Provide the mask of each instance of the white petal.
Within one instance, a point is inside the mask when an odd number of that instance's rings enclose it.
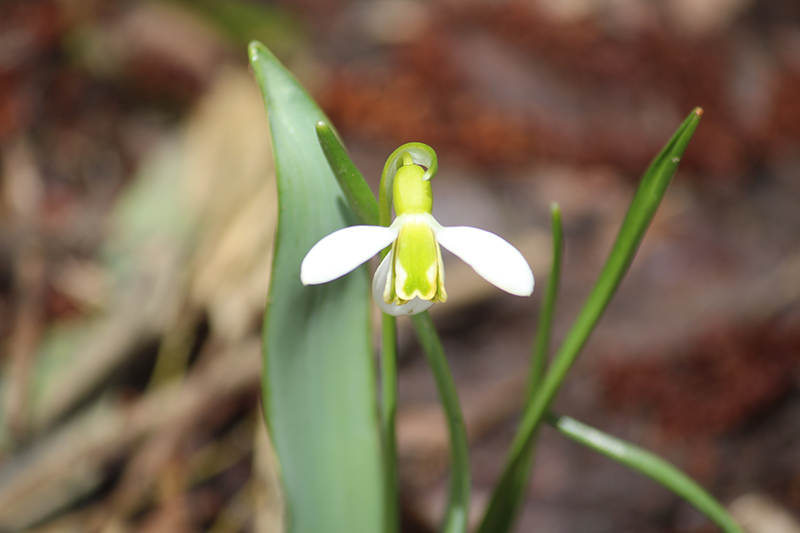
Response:
[[[486,231],[475,228],[463,227],[443,227],[436,231],[436,237],[439,243],[472,267],[479,275],[502,290],[518,296],[531,296],[534,286],[534,278],[531,270],[521,253],[509,243],[496,235]]]
[[[397,317],[397,316],[414,315],[425,311],[434,305],[433,302],[425,300],[416,297],[405,304],[400,305],[392,304],[388,304],[381,299],[374,299],[379,308],[386,314]]]
[[[391,263],[393,259],[393,253],[391,250],[381,262],[373,278],[373,299],[378,306],[383,312],[392,316],[412,315],[425,311],[435,304],[429,301],[423,300],[416,297],[407,303],[402,305],[388,304],[384,301],[383,297],[387,281],[391,272]]]
[[[390,244],[397,237],[397,230],[380,226],[362,226],[346,227],[327,236],[315,244],[307,254],[301,265],[301,280],[304,285],[312,285],[326,283],[347,274],[366,261]]]
[[[391,265],[393,258],[393,250],[390,250],[384,259],[380,263],[373,277],[372,290],[373,288],[373,298],[379,306],[380,302],[384,302],[383,297],[386,290],[386,286],[391,272]]]

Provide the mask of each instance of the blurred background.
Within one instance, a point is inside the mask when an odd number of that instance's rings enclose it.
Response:
[[[273,49],[324,107],[373,188],[387,155],[405,141],[428,142],[440,154],[434,213],[443,225],[467,224],[499,233],[524,251],[540,287],[530,300],[496,291],[455,258],[446,256],[450,302],[433,308],[458,385],[472,445],[475,519],[486,503],[516,426],[536,320],[550,259],[549,203],[562,204],[566,234],[566,255],[554,342],[564,335],[598,273],[641,173],[690,110],[702,105],[705,115],[633,267],[555,404],[557,410],[664,455],[704,485],[754,532],[800,532],[800,9],[797,0],[171,0],[2,0],[0,9],[0,532],[280,532],[283,520],[274,467],[258,407],[259,323],[268,286],[276,203],[266,114],[246,61],[246,43],[257,38]],[[544,429],[531,489],[516,532],[714,532],[699,514],[656,484]],[[406,322],[401,322],[400,443],[404,532],[434,532],[446,497],[447,439],[431,378]]]

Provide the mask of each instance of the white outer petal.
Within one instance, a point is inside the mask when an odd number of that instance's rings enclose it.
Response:
[[[344,228],[328,235],[314,245],[304,258],[301,267],[301,282],[305,285],[314,285],[330,282],[350,272],[360,265],[368,260],[394,241],[398,233],[396,229],[379,226],[371,226],[361,225]]]
[[[526,260],[518,250],[509,243],[495,234],[477,228],[458,226],[460,227],[442,227],[436,230],[436,238],[440,245],[444,247],[460,258],[469,265],[482,277],[502,290],[518,296],[531,296],[535,284],[533,274]]]
[[[374,275],[372,287],[373,291],[373,299],[378,306],[383,312],[392,316],[414,315],[424,311],[432,307],[434,303],[416,297],[407,303],[402,305],[388,304],[384,301],[383,296],[387,281],[391,271],[391,264],[393,257],[393,251],[390,251],[380,264]]]

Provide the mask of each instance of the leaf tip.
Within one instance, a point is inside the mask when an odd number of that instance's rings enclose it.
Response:
[[[248,45],[248,56],[251,62],[255,61],[257,57],[264,48],[263,44],[256,40],[252,40]]]
[[[696,107],[694,110],[694,114],[698,116],[696,117],[702,117],[704,112],[704,110],[700,107]]]

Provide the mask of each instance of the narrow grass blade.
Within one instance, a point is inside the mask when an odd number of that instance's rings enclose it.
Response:
[[[560,281],[563,252],[563,229],[560,206],[553,201],[551,208],[552,242],[553,246],[551,268],[539,318],[536,336],[536,341],[533,349],[526,402],[526,406],[532,401],[547,367],[547,358],[550,347],[553,320]],[[516,500],[508,500],[509,506],[495,505],[490,512],[495,514],[487,513],[484,518],[484,522],[510,528],[522,502],[520,498]],[[517,486],[525,486],[526,480],[530,478],[535,456],[536,442],[533,438],[531,443],[525,451],[519,467],[514,473],[512,485]]]
[[[547,366],[547,358],[550,347],[553,320],[560,279],[563,254],[563,229],[560,206],[553,201],[551,209],[552,243],[553,247],[550,274],[542,303],[542,307],[538,322],[535,344],[533,348],[526,401],[526,405],[531,403],[539,387]],[[504,504],[498,502],[488,508],[481,527],[496,527],[510,529],[522,503],[522,498],[505,500]],[[511,486],[526,486],[534,463],[536,443],[534,438],[523,453],[524,457],[519,461],[519,466],[507,482]]]
[[[369,282],[365,266],[331,283],[304,288],[299,279],[300,263],[310,248],[321,238],[356,221],[318,144],[314,124],[326,119],[311,98],[276,58],[259,42],[249,46],[249,58],[268,111],[278,183],[279,217],[271,284],[264,322],[264,361],[262,385],[265,416],[280,464],[290,533],[375,533],[384,527],[384,489],[370,332]]]
[[[703,488],[674,466],[657,456],[630,443],[602,432],[567,416],[560,416],[550,413],[545,416],[545,421],[565,436],[647,476],[686,500],[718,526],[724,533],[745,533],[730,515],[724,507]]]
[[[536,341],[533,349],[527,397],[526,403],[531,402],[546,368],[552,330],[552,326],[560,281],[563,252],[563,228],[560,205],[553,201],[551,205],[552,246],[552,256],[550,274],[542,303],[542,308],[539,318],[536,336]]]
[[[361,223],[369,225],[378,225],[378,206],[375,197],[358,169],[352,161],[332,129],[327,123],[321,121],[316,124],[316,130],[320,146],[351,208]]]
[[[450,489],[447,513],[441,531],[445,533],[466,533],[468,523],[470,494],[470,477],[468,441],[456,390],[442,346],[435,328],[428,312],[424,312],[411,317],[414,327],[435,379],[446,418],[450,437],[451,455]]]
[[[478,533],[506,533],[511,529],[516,512],[524,498],[529,478],[518,473],[526,467],[528,450],[534,441],[542,418],[555,397],[572,365],[575,361],[627,271],[646,231],[663,197],[702,115],[702,109],[696,108],[686,119],[660,153],[655,158],[645,173],[630,206],[606,263],[585,304],[554,358],[553,363],[530,403],[526,406],[520,426],[510,449],[503,472],[493,494]]]

